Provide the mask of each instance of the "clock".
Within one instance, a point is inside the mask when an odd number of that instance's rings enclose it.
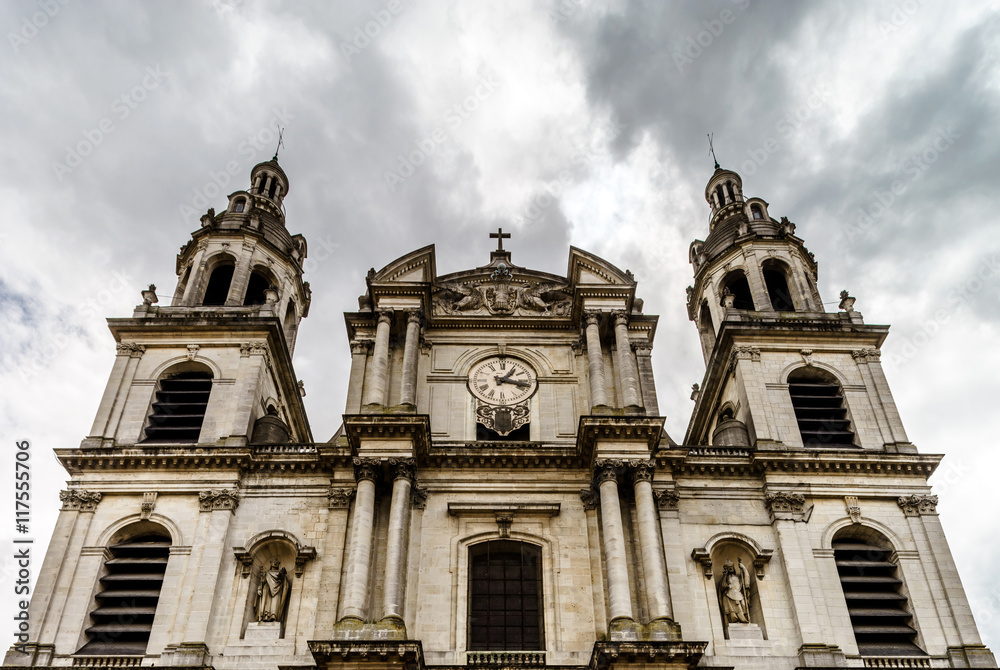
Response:
[[[468,387],[473,396],[484,403],[496,406],[509,406],[524,402],[534,394],[537,389],[537,377],[531,367],[521,360],[504,356],[493,356],[478,363],[470,371],[468,377]]]

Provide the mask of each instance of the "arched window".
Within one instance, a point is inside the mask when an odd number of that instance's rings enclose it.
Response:
[[[254,270],[251,274],[248,283],[245,298],[243,302],[244,306],[259,305],[265,304],[266,300],[265,291],[273,284],[262,272]]]
[[[725,196],[722,185],[718,183],[716,190],[717,197],[720,207],[724,205],[726,201],[725,200]]]
[[[762,208],[757,204],[751,204],[751,212],[753,220],[762,220],[764,217]]]
[[[772,310],[780,311],[794,311],[794,306],[783,266],[776,263],[766,264],[762,268],[765,283],[771,303]]]
[[[848,417],[841,387],[838,381],[830,374],[814,368],[799,368],[788,377],[789,392],[803,443],[805,448],[854,446],[854,436]]]
[[[204,306],[220,306],[225,305],[234,273],[235,265],[232,261],[226,260],[215,266],[211,273],[202,303]]]
[[[735,197],[733,189],[733,183],[727,181],[725,185],[725,190],[730,202],[735,201]]]
[[[241,197],[234,201],[233,211],[239,213],[244,212],[246,204],[246,199]]]
[[[735,309],[746,310],[755,310],[755,307],[746,275],[742,271],[737,271],[730,274],[723,283],[724,289],[728,289],[734,295],[734,301],[733,305]]]
[[[862,656],[923,656],[927,654],[915,644],[917,632],[912,625],[912,615],[909,611],[907,598],[903,590],[903,581],[897,566],[892,560],[893,550],[890,544],[881,534],[866,528],[860,534],[855,526],[843,536],[833,541],[834,557],[859,651]]]
[[[273,198],[276,192],[278,186],[277,179],[273,177],[271,177],[270,185],[267,193],[268,197]]]
[[[470,548],[469,621],[469,650],[476,651],[539,651],[544,649],[541,552],[539,547],[526,543],[507,540],[495,540],[475,545]]]
[[[212,387],[212,376],[210,372],[198,371],[185,371],[160,379],[145,431],[145,442],[198,442]]]
[[[107,547],[111,557],[104,563],[104,574],[100,579],[100,589],[96,596],[96,606],[90,613],[91,624],[85,631],[87,642],[76,654],[81,655],[140,655],[145,654],[166,569],[171,541],[166,531],[156,524],[143,522],[147,529]]]

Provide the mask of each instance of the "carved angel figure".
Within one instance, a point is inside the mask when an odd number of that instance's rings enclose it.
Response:
[[[482,307],[483,299],[481,292],[474,288],[468,288],[460,284],[455,283],[441,288],[437,297],[440,305],[447,312],[471,311]]]
[[[261,577],[257,592],[256,612],[258,621],[263,622],[282,621],[284,616],[291,586],[285,568],[281,567],[279,559],[273,559],[268,570],[261,569]]]
[[[565,293],[563,284],[554,283],[528,285],[519,292],[519,306],[527,310],[548,313],[561,310],[563,303],[568,297]]]
[[[727,560],[723,568],[723,575],[719,584],[719,595],[723,616],[726,623],[750,623],[749,610],[749,593],[750,577],[747,568],[742,564],[742,560],[738,558],[738,565],[734,566],[731,560]]]

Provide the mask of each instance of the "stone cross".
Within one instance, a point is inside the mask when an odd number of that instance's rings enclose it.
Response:
[[[497,251],[500,252],[504,251],[502,244],[503,240],[511,237],[511,233],[504,233],[502,228],[498,228],[497,233],[490,233],[490,239],[497,239],[498,243]]]

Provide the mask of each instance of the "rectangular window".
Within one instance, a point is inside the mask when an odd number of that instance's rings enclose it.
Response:
[[[469,649],[475,651],[544,651],[541,568],[541,553],[538,547],[526,543],[504,540],[496,540],[473,546],[470,550],[469,621]]]

